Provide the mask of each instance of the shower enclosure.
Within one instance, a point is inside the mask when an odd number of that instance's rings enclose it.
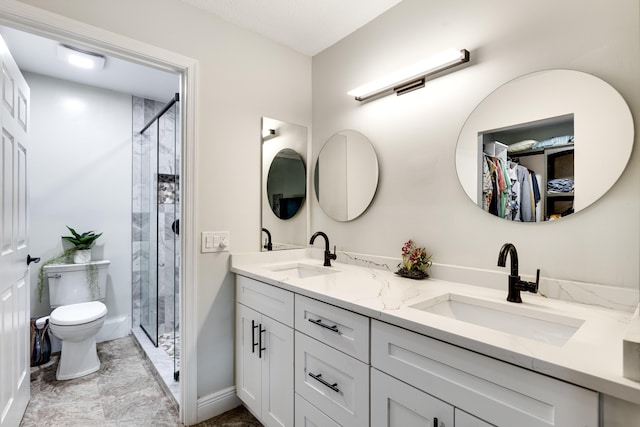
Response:
[[[176,382],[179,378],[179,256],[179,222],[180,204],[179,177],[180,165],[179,98],[178,94],[166,104],[135,97],[133,101],[134,150],[133,203],[133,228],[132,232],[133,256],[133,325],[141,328],[154,346],[162,348],[173,363],[173,377]],[[157,370],[165,369],[167,363],[153,363]],[[159,372],[163,377],[167,374]]]

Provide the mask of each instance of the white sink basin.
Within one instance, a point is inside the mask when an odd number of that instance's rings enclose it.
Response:
[[[336,273],[339,271],[329,267],[319,266],[301,263],[293,263],[291,264],[286,264],[274,266],[267,268],[271,271],[281,273],[292,278],[306,278]]]
[[[563,346],[583,324],[585,320],[533,310],[519,304],[491,302],[455,294],[446,294],[439,297],[413,305],[411,308],[439,315],[514,335],[547,343],[558,346]]]

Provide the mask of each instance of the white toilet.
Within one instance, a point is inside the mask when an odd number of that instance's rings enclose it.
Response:
[[[96,336],[103,325],[107,312],[107,307],[99,300],[104,300],[106,288],[107,272],[110,261],[103,260],[90,263],[97,267],[97,279],[98,289],[92,291],[89,286],[88,279],[87,264],[56,264],[44,266],[45,274],[48,280],[50,304],[53,309],[49,319],[51,332],[62,341],[60,358],[56,374],[57,380],[66,380],[80,377],[95,372],[101,367],[96,348]]]

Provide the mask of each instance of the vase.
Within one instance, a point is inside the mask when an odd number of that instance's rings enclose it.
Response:
[[[82,250],[77,250],[74,254],[73,259],[74,263],[89,263],[91,260],[91,249],[86,249]]]

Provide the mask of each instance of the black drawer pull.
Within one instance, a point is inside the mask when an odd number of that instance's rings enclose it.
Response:
[[[262,352],[266,350],[266,347],[263,347],[262,334],[267,331],[264,329],[262,329],[262,324],[260,324],[259,327],[259,358],[262,358]]]
[[[316,375],[310,372],[309,375],[310,376],[324,385],[329,388],[336,392],[340,392],[340,390],[337,383],[331,384],[330,384],[323,379],[322,378],[322,374],[318,374]]]
[[[252,353],[255,353],[255,349],[259,344],[259,343],[255,341],[255,329],[259,327],[255,322],[256,321],[252,320]]]
[[[340,333],[337,326],[335,325],[330,326],[322,322],[322,319],[314,319],[308,318],[308,321],[322,327],[330,330],[337,333]]]

